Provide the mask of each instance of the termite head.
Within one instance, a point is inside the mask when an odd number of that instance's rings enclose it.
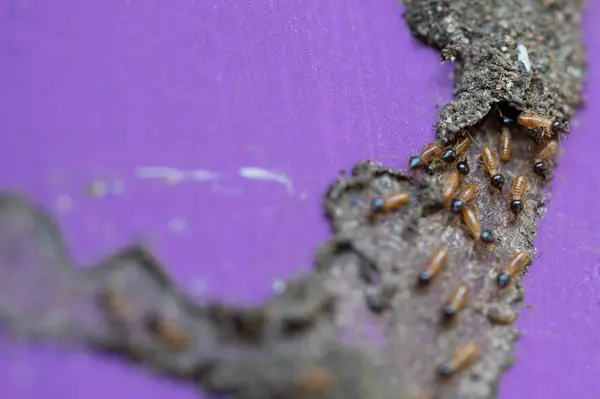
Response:
[[[379,211],[383,208],[385,202],[383,198],[381,197],[376,197],[378,198],[374,198],[371,202],[370,208],[372,213],[375,213]]]
[[[490,183],[492,186],[500,191],[502,191],[503,185],[504,187],[505,180],[504,176],[501,174],[496,174],[490,178]]]
[[[443,362],[438,368],[438,372],[441,377],[448,377],[452,375],[453,371],[452,365],[448,362]]]
[[[454,199],[451,204],[451,212],[455,214],[458,214],[462,212],[464,208],[464,202],[458,199]]]
[[[548,168],[546,163],[544,162],[537,162],[534,166],[533,170],[535,174],[545,179],[546,177],[547,170]]]
[[[556,134],[561,133],[566,133],[568,124],[558,119],[554,119],[551,125],[551,128],[552,132]]]
[[[460,161],[462,162],[458,162],[456,166],[457,170],[463,175],[467,175],[470,173],[470,169],[466,161]]]
[[[494,238],[493,233],[489,230],[484,230],[481,234],[480,238],[482,242],[486,244],[490,244],[494,242]]]
[[[514,215],[516,216],[523,211],[524,207],[524,204],[522,200],[512,200],[510,203],[510,208]]]
[[[418,277],[418,281],[419,285],[424,286],[428,284],[431,280],[432,276],[430,272],[428,271],[422,271],[419,275]]]
[[[447,319],[450,319],[454,317],[456,313],[456,310],[452,305],[448,304],[443,307],[442,312],[443,316]]]
[[[514,121],[514,120],[507,117],[502,117],[502,124],[505,125],[509,125],[515,122]]]
[[[502,272],[498,275],[497,280],[497,284],[499,288],[503,288],[507,286],[510,282],[511,278],[509,274],[505,272]]]
[[[416,156],[412,156],[409,161],[409,168],[412,169],[419,168],[417,167],[423,166],[423,164],[422,159],[418,156],[414,155]]]
[[[455,150],[451,148],[445,151],[444,152],[441,157],[445,162],[450,163],[454,162],[456,159],[456,154]]]

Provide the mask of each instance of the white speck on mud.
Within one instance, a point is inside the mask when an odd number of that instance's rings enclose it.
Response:
[[[522,63],[527,72],[531,72],[531,63],[528,52],[526,46],[521,43],[520,42],[517,46],[517,57],[518,61]]]

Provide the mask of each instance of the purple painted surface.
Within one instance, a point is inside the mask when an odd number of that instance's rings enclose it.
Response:
[[[325,240],[329,231],[321,213],[321,194],[339,170],[367,157],[404,167],[408,155],[432,138],[437,103],[451,94],[451,66],[440,67],[438,53],[415,42],[404,25],[397,0],[370,2],[340,0],[293,2],[258,0],[236,1],[34,0],[0,0],[0,107],[6,140],[0,150],[0,186],[23,190],[55,210],[76,259],[87,264],[138,237],[151,237],[156,252],[179,283],[194,290],[205,285],[205,295],[218,295],[230,300],[256,302],[270,295],[273,278],[291,276],[296,268],[308,270],[317,245]],[[64,355],[58,350],[31,350],[0,340],[0,384],[7,397],[22,398],[54,397],[79,398],[133,397],[187,399],[195,396],[193,389],[157,381],[141,369],[84,354]],[[258,167],[286,174],[294,187],[239,176],[242,167]],[[148,177],[148,167],[166,166],[185,173],[179,185]],[[193,170],[210,171],[218,176],[212,181],[190,180]],[[95,180],[96,192],[107,191],[103,197],[85,195],[86,188]],[[196,178],[212,176],[196,172]]]
[[[55,210],[76,259],[86,264],[137,238],[148,238],[172,275],[184,288],[237,301],[256,302],[270,295],[273,280],[309,268],[316,245],[328,237],[320,206],[322,191],[340,169],[366,157],[404,168],[407,155],[432,138],[436,104],[451,94],[449,66],[439,67],[439,55],[412,40],[401,18],[397,0],[371,2],[331,0],[305,2],[196,0],[178,1],[92,0],[0,0],[0,114],[5,141],[0,149],[0,186],[23,190]],[[600,293],[600,238],[594,227],[600,219],[595,202],[598,193],[595,157],[593,109],[600,104],[600,75],[592,69],[588,81],[590,106],[579,116],[583,123],[566,143],[555,191],[538,242],[543,253],[527,278],[527,300],[535,309],[525,309],[517,324],[525,331],[517,351],[519,361],[504,380],[502,398],[563,398],[569,391],[579,398],[600,397],[595,380],[600,370],[600,321],[597,289]],[[66,354],[55,348],[31,348],[0,340],[0,385],[9,398],[59,397],[74,398],[136,397],[185,399],[197,397],[193,389],[154,378],[140,368],[85,354]],[[243,167],[259,167],[287,175],[293,186],[240,177]],[[600,3],[594,2],[586,17],[589,49],[600,49],[600,26],[590,23],[600,12]],[[149,177],[149,167],[170,167],[180,181],[176,185]],[[98,196],[84,193],[93,181]]]

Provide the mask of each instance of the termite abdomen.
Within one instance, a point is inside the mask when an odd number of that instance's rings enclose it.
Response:
[[[500,135],[499,142],[499,149],[500,159],[505,162],[510,160],[511,153],[512,139],[510,131],[507,127],[503,127]]]
[[[445,201],[451,200],[459,186],[461,177],[462,177],[461,173],[457,170],[456,170],[448,177],[443,187],[442,192],[442,196]]]

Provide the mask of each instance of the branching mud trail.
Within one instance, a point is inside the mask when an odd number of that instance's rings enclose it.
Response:
[[[469,204],[479,217],[482,229],[492,231],[493,244],[472,238],[461,216],[450,213],[450,202],[442,197],[443,186],[455,172],[455,165],[435,158],[428,168],[407,173],[366,162],[355,165],[350,176],[335,180],[325,195],[325,209],[333,231],[332,239],[318,250],[314,272],[289,283],[285,291],[258,308],[194,303],[175,287],[156,259],[143,246],[128,246],[90,268],[75,268],[62,241],[60,231],[48,213],[14,193],[0,196],[0,321],[15,340],[44,339],[111,353],[214,393],[227,393],[236,398],[493,398],[502,373],[513,361],[513,342],[519,334],[512,324],[522,304],[523,288],[519,281],[527,266],[517,271],[506,288],[498,288],[497,278],[515,252],[523,251],[535,261],[536,220],[543,215],[548,182],[533,173],[534,153],[548,141],[538,132],[511,123],[512,147],[510,161],[499,161],[498,170],[506,180],[502,193],[492,186],[480,156],[483,145],[498,151],[502,115],[515,119],[519,112],[530,110],[569,121],[580,100],[584,66],[580,37],[581,1],[407,0],[405,17],[415,35],[440,49],[444,58],[456,64],[455,99],[442,109],[436,137],[440,146],[451,145],[460,131],[474,140],[459,160],[467,160],[471,173],[461,177],[459,191],[467,184],[475,184],[480,192]],[[445,265],[425,288],[416,283],[434,250],[445,247],[449,254]],[[398,192],[409,193],[409,201],[397,210],[371,216],[371,204],[374,198],[386,198]],[[510,211],[511,186],[516,176],[524,176],[529,184],[523,199],[524,209],[517,217]],[[440,364],[453,359],[456,350],[474,343],[479,354],[464,361],[464,369],[444,368],[451,376],[440,376]],[[467,293],[464,301],[454,301],[454,317],[444,317],[441,312],[459,286]]]

